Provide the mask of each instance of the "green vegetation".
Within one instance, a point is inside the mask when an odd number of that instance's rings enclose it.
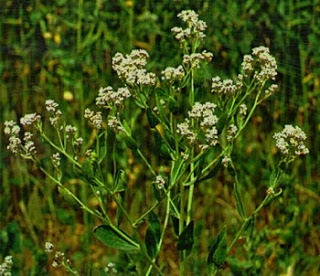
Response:
[[[151,274],[178,275],[204,275],[208,273],[222,275],[316,275],[320,269],[319,172],[319,146],[320,114],[318,100],[320,88],[320,50],[318,43],[320,36],[320,0],[292,1],[281,0],[268,3],[253,1],[109,1],[105,0],[87,1],[16,1],[4,0],[0,8],[0,262],[9,265],[13,275],[60,275],[67,272],[82,275],[103,275],[115,273],[122,275]],[[251,54],[259,46],[268,47],[278,66],[276,80],[267,79],[262,83],[243,81],[244,87],[241,93],[227,97],[211,93],[213,78],[219,75],[222,80],[231,78],[236,84],[243,83],[237,76],[243,69],[243,56]],[[190,138],[183,127],[190,127],[194,132],[200,119],[191,118],[187,124],[182,124],[197,102],[203,104],[208,101],[214,103],[212,116],[217,115],[218,142],[205,140],[206,132],[199,126],[198,144],[189,144]],[[311,153],[292,159],[283,157],[272,136],[288,124],[297,125],[307,134],[306,144]],[[21,158],[7,149],[8,137],[4,133],[6,121],[20,122],[22,117],[35,123],[23,129],[35,133],[32,139],[38,152],[34,155],[32,143]],[[171,33],[173,27],[186,27],[177,16],[181,10],[194,10],[207,25],[204,40],[190,39],[188,46],[174,36],[180,32]],[[124,59],[131,54],[133,49],[145,49],[137,55],[147,59],[146,71],[151,82],[141,86],[129,82],[126,75],[121,74]],[[161,72],[169,66],[177,68],[182,63],[185,75],[175,71],[177,79],[160,79]],[[182,54],[201,53],[199,69],[182,62]],[[109,93],[108,85],[124,97],[120,105],[102,99]],[[265,96],[264,91],[274,83],[278,84],[278,91]],[[241,117],[238,108],[246,102],[248,117]],[[228,140],[233,123],[240,132]],[[99,109],[96,104],[98,93],[101,98],[103,109]],[[41,122],[38,116],[23,117],[32,113],[41,114]],[[216,88],[221,86],[220,80],[215,79]],[[208,151],[203,142],[212,143]],[[16,138],[23,140],[24,136],[20,132]],[[153,84],[153,73],[158,77]],[[120,87],[129,88],[129,94]]]

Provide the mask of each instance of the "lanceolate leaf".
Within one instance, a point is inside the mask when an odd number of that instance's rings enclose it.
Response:
[[[154,257],[156,254],[158,250],[158,246],[161,236],[160,222],[154,212],[151,212],[149,215],[148,227],[147,229],[145,241],[147,251],[150,257]]]
[[[180,251],[183,250],[187,250],[187,252],[190,252],[194,242],[194,236],[193,238],[194,230],[194,221],[191,221],[184,229],[180,235],[179,238],[177,245],[177,249]]]
[[[139,244],[138,244],[130,238],[127,234],[122,231],[118,229],[117,231],[112,228],[111,226],[107,225],[101,225],[96,227],[93,231],[94,235],[98,239],[104,244],[110,247],[121,250],[139,250],[140,248]]]
[[[227,256],[227,251],[226,232],[226,226],[224,226],[224,227],[221,231],[211,247],[209,253],[207,261],[208,266],[210,269],[213,265],[217,267],[217,268],[221,268],[224,263]]]
[[[241,195],[239,192],[238,187],[238,183],[237,179],[235,179],[234,186],[234,190],[236,202],[237,208],[240,215],[244,220],[246,217],[243,205],[243,203]]]
[[[219,171],[222,166],[221,160],[221,158],[218,162],[209,173],[199,179],[198,182],[199,183],[206,180],[213,178]]]
[[[118,170],[116,174],[116,175],[113,188],[113,193],[118,193],[124,191],[126,189],[127,185],[126,175],[124,171],[122,170]]]

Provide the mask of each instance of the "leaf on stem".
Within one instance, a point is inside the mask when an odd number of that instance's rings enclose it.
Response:
[[[76,200],[71,194],[71,192],[61,187],[58,187],[58,191],[59,193],[63,198],[69,205],[70,207],[78,209],[80,206],[78,202]]]
[[[126,250],[138,250],[140,249],[139,245],[135,242],[124,232],[119,229],[117,231],[110,226],[108,225],[101,225],[96,227],[95,227],[93,231],[94,236],[98,239],[104,244],[112,248],[128,251]]]
[[[237,178],[234,183],[234,190],[236,202],[237,209],[242,219],[245,219],[246,217],[246,215],[244,209],[243,201],[240,193],[239,192],[238,187],[238,183]]]
[[[146,233],[145,242],[147,250],[149,256],[153,258],[157,254],[158,250],[158,246],[161,236],[160,222],[159,222],[158,218],[154,212],[153,211],[149,213],[148,227]]]
[[[159,120],[150,108],[149,107],[146,111],[146,113],[149,125],[150,125],[150,128],[154,129],[160,122]]]
[[[179,234],[179,219],[177,217],[173,216],[171,216],[171,218],[173,226],[174,233],[178,238]]]
[[[202,182],[203,181],[213,178],[218,172],[222,166],[222,161],[221,163],[222,158],[220,158],[220,160],[218,162],[211,170],[208,174],[200,178],[197,182],[198,183]]]
[[[194,221],[191,221],[184,229],[180,235],[177,243],[177,248],[179,251],[186,250],[188,255],[190,253],[194,242]]]
[[[274,169],[271,174],[269,180],[269,188],[275,188],[278,183],[279,182],[282,171],[280,167],[278,167]]]
[[[121,223],[123,216],[123,210],[117,206],[116,210],[117,226],[119,227]],[[114,196],[118,198],[118,201],[121,205],[122,203],[122,197],[120,193],[117,195]]]
[[[126,134],[121,134],[123,133],[119,134],[120,138],[123,139],[123,140],[127,146],[127,147],[133,151],[135,151],[139,148],[138,147],[136,140],[133,137]]]
[[[221,268],[223,265],[227,256],[227,251],[226,232],[226,226],[224,226],[218,236],[213,243],[213,244],[210,249],[207,261],[208,268],[211,270],[213,264],[216,268]]]
[[[127,184],[126,175],[124,171],[120,169],[120,170],[117,171],[116,175],[112,192],[113,194],[121,192],[127,189]]]
[[[248,237],[250,238],[252,235],[254,229],[255,217],[253,214],[248,221],[246,226],[244,230],[244,234]]]

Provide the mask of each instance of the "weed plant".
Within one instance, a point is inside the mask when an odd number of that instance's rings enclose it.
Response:
[[[84,211],[84,245],[90,248],[91,234],[104,245],[122,252],[104,267],[100,264],[87,270],[88,274],[94,271],[139,275],[157,275],[199,273],[214,275],[228,271],[236,275],[255,275],[262,274],[269,269],[254,254],[260,242],[267,243],[265,233],[256,232],[258,216],[282,197],[285,188],[283,182],[290,180],[290,164],[299,157],[310,153],[305,145],[306,135],[298,126],[286,125],[272,136],[275,146],[266,145],[272,167],[268,170],[256,164],[244,174],[243,169],[249,161],[235,153],[236,146],[250,129],[255,110],[278,91],[278,86],[274,83],[277,75],[277,63],[266,46],[256,47],[243,57],[240,73],[234,79],[211,75],[210,80],[204,78],[202,86],[196,81],[211,61],[214,55],[203,48],[206,25],[193,10],[184,10],[177,15],[183,27],[173,27],[172,31],[180,50],[180,62],[173,67],[165,67],[158,76],[148,65],[149,55],[146,50],[137,49],[128,54],[116,53],[112,59],[112,67],[120,81],[114,85],[100,88],[94,106],[82,108],[84,121],[77,127],[71,124],[72,119],[59,108],[59,104],[51,99],[44,100],[45,114],[34,112],[23,115],[18,122],[11,120],[6,121],[4,132],[9,138],[8,150],[21,157],[18,162],[31,161],[51,183],[46,193],[51,194],[54,185],[62,198],[75,210]],[[211,205],[220,203],[213,193],[223,182],[232,183],[233,191],[226,206],[235,206],[236,213],[229,214],[214,232],[210,224],[197,210],[202,209],[210,213]],[[64,252],[57,248],[50,236],[42,247],[50,256],[54,268],[62,268],[73,274],[83,274]],[[261,172],[264,176],[259,184],[261,196],[247,200],[248,194],[243,183],[254,179],[253,174]],[[58,209],[53,198],[48,196],[48,205],[53,211]],[[212,201],[203,201],[201,197],[208,192],[213,195]],[[60,219],[67,221],[71,219],[61,209]],[[207,242],[200,238],[206,232]],[[196,256],[199,251],[201,255],[200,261]],[[232,220],[231,227],[227,220]]]

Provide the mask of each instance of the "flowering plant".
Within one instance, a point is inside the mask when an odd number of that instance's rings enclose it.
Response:
[[[176,249],[179,254],[181,276],[185,271],[185,262],[192,250],[194,242],[194,226],[193,205],[195,191],[201,182],[212,180],[220,169],[227,168],[234,180],[234,193],[238,212],[242,220],[235,236],[227,246],[226,227],[224,227],[209,248],[207,256],[208,271],[212,275],[223,266],[231,250],[244,232],[254,225],[254,218],[261,209],[282,193],[279,183],[286,166],[294,160],[297,156],[307,154],[308,150],[304,143],[306,136],[300,128],[286,125],[284,130],[274,135],[281,157],[277,168],[271,173],[269,186],[263,200],[253,212],[248,214],[240,191],[236,165],[233,160],[233,151],[234,145],[249,123],[257,106],[275,93],[278,87],[273,82],[277,74],[276,60],[265,46],[253,48],[252,53],[244,56],[241,73],[234,79],[212,78],[210,95],[205,95],[195,88],[195,74],[204,66],[212,60],[213,55],[205,50],[199,51],[205,35],[206,23],[200,20],[194,11],[183,11],[177,15],[186,25],[185,29],[178,27],[172,29],[182,51],[181,64],[175,68],[169,67],[163,70],[160,78],[147,69],[149,54],[144,50],[134,50],[128,55],[117,53],[113,59],[113,68],[125,86],[115,89],[110,86],[100,89],[96,101],[97,111],[87,108],[84,115],[92,129],[92,135],[89,142],[78,136],[77,127],[66,124],[58,104],[52,100],[46,100],[45,106],[49,116],[49,126],[55,130],[56,138],[52,139],[46,134],[47,124],[39,114],[34,113],[26,115],[20,119],[20,125],[26,129],[21,137],[21,127],[14,121],[5,121],[5,132],[9,137],[8,149],[17,154],[36,163],[45,175],[51,179],[58,187],[59,191],[72,206],[80,207],[101,222],[93,231],[94,235],[106,245],[120,250],[141,254],[144,262],[136,263],[134,269],[145,276],[154,271],[164,276],[166,267],[157,261],[167,234],[171,224],[176,236]],[[117,158],[118,153],[133,156],[145,171],[146,182],[138,185],[144,190],[151,184],[153,199],[141,214],[130,213],[130,204],[125,202],[126,194],[130,192],[128,178],[131,173]],[[61,164],[62,160],[72,165],[74,176],[90,188],[92,197],[99,203],[94,209],[76,193],[64,185],[66,172]],[[38,135],[54,150],[51,156],[52,168],[41,166],[34,135]],[[55,266],[61,265],[76,273],[61,253],[54,262]],[[107,208],[110,200],[116,204],[116,216]],[[140,229],[141,224],[146,224],[146,233],[142,235]],[[149,153],[147,145],[150,141],[154,152]],[[142,125],[146,130],[146,134],[140,133]],[[53,245],[49,242],[46,246],[52,251]],[[141,124],[136,123],[139,117]]]

